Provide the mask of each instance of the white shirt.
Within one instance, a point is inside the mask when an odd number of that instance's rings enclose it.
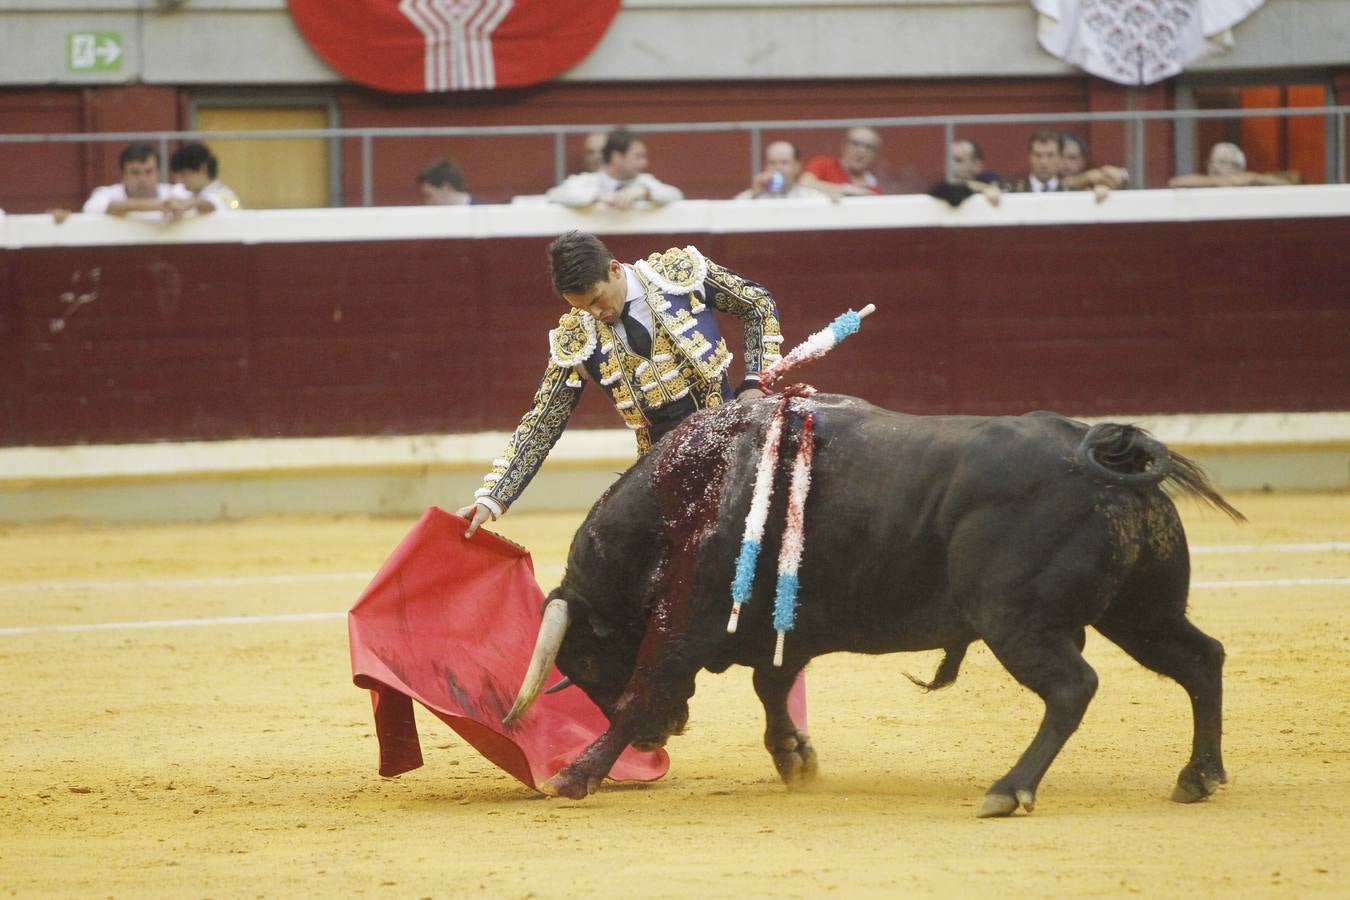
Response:
[[[125,185],[120,182],[115,184],[95,188],[83,206],[82,212],[88,214],[104,214],[113,202],[128,200]],[[178,199],[191,200],[193,195],[181,184],[171,185],[159,182],[156,186],[157,200]]]
[[[652,307],[645,301],[646,291],[632,266],[624,264],[627,283],[627,291],[625,299],[626,311],[646,329],[654,344],[655,331]],[[631,350],[632,346],[631,336],[627,333],[627,327],[621,320],[614,330],[620,335],[625,345]]]
[[[626,184],[639,184],[648,190],[651,204],[659,206],[683,200],[684,196],[680,189],[662,182],[648,173],[642,173],[629,182],[621,182],[603,171],[573,174],[546,193],[546,197],[551,202],[574,208],[590,206],[601,196],[613,192]]]
[[[791,189],[784,193],[765,192],[756,196],[752,188],[747,188],[736,195],[733,199],[738,200],[790,199],[827,198],[828,195],[816,189],[799,183],[795,183]]]
[[[1054,177],[1048,181],[1043,182],[1033,175],[1029,175],[1028,180],[1030,186],[1033,192],[1051,192],[1058,191],[1060,182],[1058,176]]]
[[[216,211],[236,210],[241,208],[240,202],[234,191],[227,186],[223,185],[219,180],[214,180],[200,191],[197,196],[211,203]]]

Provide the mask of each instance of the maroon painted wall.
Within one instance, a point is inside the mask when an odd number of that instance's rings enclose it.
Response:
[[[1350,261],[1350,218],[1324,219],[607,237],[623,259],[686,242],[775,290],[791,344],[844,309],[875,301],[880,310],[848,344],[800,373],[816,386],[915,413],[1012,413],[1047,407],[1073,415],[1350,409]],[[0,445],[510,429],[528,402],[546,361],[545,335],[562,307],[546,286],[542,238],[299,244],[33,248],[0,255],[0,287],[14,301],[0,306]],[[617,428],[619,421],[593,388],[574,423]],[[51,323],[68,309],[60,294],[83,289],[100,269],[98,295],[53,332]]]

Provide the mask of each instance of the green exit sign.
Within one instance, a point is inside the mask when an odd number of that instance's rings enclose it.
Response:
[[[120,72],[122,67],[123,47],[123,35],[119,32],[70,32],[67,36],[67,71],[80,73],[93,72]]]

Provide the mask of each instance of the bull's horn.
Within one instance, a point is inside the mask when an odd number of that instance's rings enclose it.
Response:
[[[525,676],[512,709],[502,720],[503,725],[508,725],[524,715],[537,698],[553,665],[570,621],[570,613],[566,599],[556,598],[548,603],[544,612],[532,657]]]
[[[574,684],[570,678],[565,676],[556,683],[544,690],[544,694],[549,695],[558,693]]]

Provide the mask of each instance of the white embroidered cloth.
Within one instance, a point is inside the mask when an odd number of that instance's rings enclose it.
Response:
[[[1262,6],[1265,0],[1030,0],[1039,15],[1038,36],[1041,46],[1049,53],[1102,78],[1126,85],[1148,85],[1180,73],[1189,63],[1211,53],[1228,51],[1233,45],[1231,28]]]

